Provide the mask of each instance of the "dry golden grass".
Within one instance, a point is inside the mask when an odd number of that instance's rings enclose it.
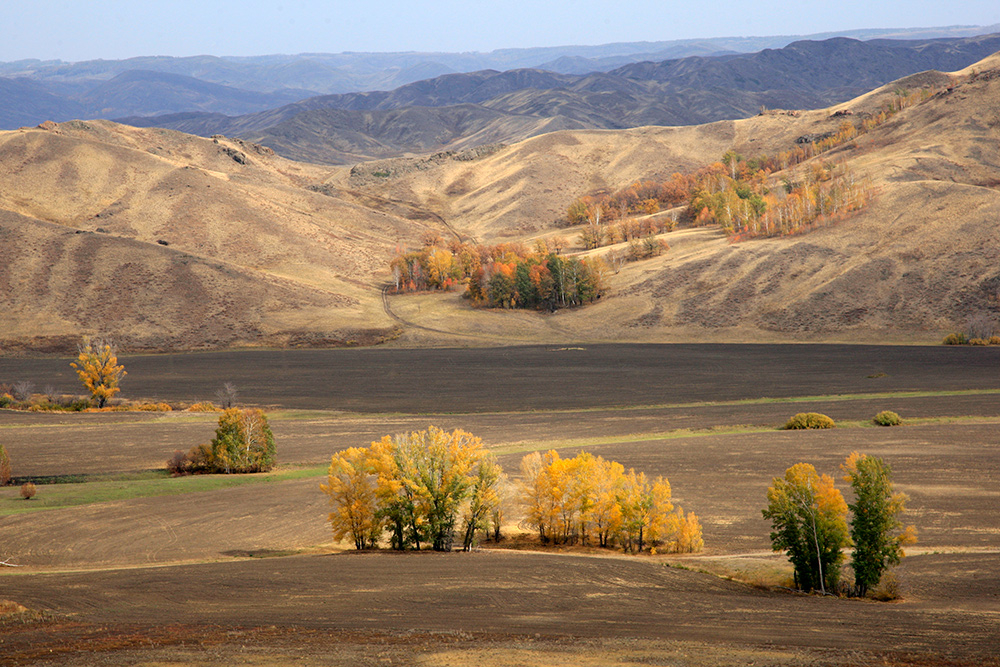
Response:
[[[5,286],[3,339],[73,336],[83,333],[111,333],[134,348],[183,348],[249,344],[370,341],[388,333],[392,324],[381,311],[377,284],[394,245],[419,233],[420,225],[334,199],[302,187],[319,181],[323,172],[223,139],[218,142],[167,131],[129,128],[105,122],[74,122],[0,134],[0,227],[3,238],[0,278]],[[246,164],[236,163],[226,150],[243,152]]]
[[[327,345],[376,342],[405,329],[399,345],[590,341],[851,341],[936,342],[977,313],[996,314],[1000,277],[1000,112],[1000,57],[994,56],[961,72],[917,74],[830,109],[802,112],[769,111],[748,119],[691,127],[649,127],[618,131],[561,131],[540,135],[473,159],[403,158],[386,162],[395,171],[389,179],[291,162],[228,139],[208,140],[168,131],[128,128],[105,122],[67,123],[0,134],[0,283],[8,286],[0,300],[6,317],[0,335],[7,348],[70,349],[79,333],[112,333],[136,349],[176,349],[252,345]],[[559,221],[574,198],[706,165],[732,147],[745,155],[768,154],[793,147],[797,137],[832,131],[845,119],[837,111],[859,114],[876,109],[900,87],[946,91],[900,113],[882,127],[824,156],[871,177],[879,193],[873,205],[851,218],[805,235],[731,245],[717,231],[680,229],[664,237],[672,248],[665,256],[627,266],[609,278],[610,293],[596,305],[556,315],[474,311],[456,293],[391,300],[397,320],[382,311],[378,290],[388,277],[387,261],[397,248],[413,246],[426,230],[494,243],[564,233]],[[234,162],[231,151],[242,151],[248,164]]]
[[[833,113],[848,110],[855,117],[878,108],[900,88],[941,90],[932,100],[904,110],[875,131],[823,156],[823,160],[847,163],[857,174],[870,176],[879,194],[869,209],[805,235],[733,244],[707,230],[678,230],[663,237],[673,248],[662,257],[628,266],[610,279],[610,294],[597,305],[556,315],[510,316],[471,310],[460,299],[432,296],[393,300],[392,308],[403,320],[457,333],[450,343],[473,337],[538,341],[849,341],[938,342],[946,332],[961,328],[974,313],[996,314],[1000,277],[1000,137],[1000,55],[951,75],[932,72],[912,76],[830,109],[805,112],[768,112],[749,119],[694,127],[556,133],[530,139],[473,162],[447,161],[394,178],[379,186],[396,198],[417,203],[442,216],[455,228],[489,242],[558,233],[557,219],[576,196],[622,187],[642,177],[661,177],[715,161],[732,146],[745,155],[767,154],[793,147],[796,137],[834,130],[845,118]],[[403,339],[413,344],[441,341],[441,334],[410,328]],[[346,170],[333,180],[349,182]]]

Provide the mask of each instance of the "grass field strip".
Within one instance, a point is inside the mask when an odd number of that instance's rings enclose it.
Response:
[[[30,501],[21,500],[15,487],[5,488],[0,497],[0,516],[36,511],[62,509],[85,505],[141,498],[213,491],[253,484],[280,483],[312,478],[321,478],[327,473],[328,465],[299,466],[266,473],[235,475],[199,475],[170,477],[165,470],[149,470],[132,473],[85,475],[72,475],[55,483],[43,484],[39,494]],[[603,436],[587,438],[521,441],[491,445],[488,449],[498,456],[554,449],[581,449],[597,446],[756,433],[774,433],[779,430],[772,426],[737,425],[699,429],[679,429],[661,432],[636,433],[619,436]],[[892,427],[898,429],[928,424],[959,424],[1000,423],[997,417],[958,416],[954,417],[910,418],[902,426]],[[873,425],[870,421],[839,421],[836,428],[887,428]]]
[[[687,428],[660,432],[637,433],[619,436],[603,436],[591,438],[561,439],[542,441],[522,441],[490,447],[491,451],[500,455],[554,449],[580,448],[605,445],[704,437],[709,436],[773,432],[784,431],[773,426],[743,425],[721,427],[710,427],[702,429],[691,429]],[[890,428],[901,428],[929,424],[955,424],[1000,423],[999,417],[960,416],[945,416],[947,417],[907,418],[903,425]],[[842,420],[836,423],[836,428],[888,428],[875,425],[870,421]]]
[[[758,398],[654,404],[597,406],[589,407],[492,411],[488,410],[465,412],[362,412],[341,410],[278,408],[267,410],[270,420],[314,420],[320,423],[320,415],[330,421],[364,421],[372,418],[457,417],[470,415],[483,416],[496,416],[526,414],[578,414],[623,411],[653,411],[657,410],[756,405],[862,401],[871,400],[993,395],[1000,395],[999,389],[948,390],[929,390],[798,396],[788,397],[762,397]],[[151,423],[198,423],[216,421],[219,413],[178,413],[136,413],[150,416],[148,420],[125,421],[108,423],[76,424],[61,423],[57,424],[8,424],[0,423],[0,429],[56,428],[66,426],[83,429],[101,429],[134,426]],[[54,413],[69,418],[70,413]],[[0,422],[5,411],[0,409]]]
[[[0,516],[36,511],[62,509],[84,505],[141,498],[213,491],[253,484],[278,483],[326,475],[327,466],[285,469],[276,472],[238,475],[196,475],[172,478],[166,471],[145,471],[131,475],[116,475],[113,480],[101,475],[92,480],[70,483],[45,484],[41,487],[37,496],[29,501],[21,499],[15,486],[4,490],[4,496],[0,498]]]
[[[269,413],[274,419],[311,419],[310,415],[327,414],[333,419],[340,415],[356,418],[374,417],[391,418],[434,417],[450,417],[470,415],[485,416],[495,416],[526,414],[568,414],[623,411],[653,411],[657,410],[756,405],[862,401],[890,399],[925,398],[960,396],[1000,395],[1000,389],[975,389],[971,390],[925,390],[847,394],[816,395],[772,398],[768,397],[711,401],[654,404],[597,406],[591,407],[492,411],[408,413],[400,412],[355,412],[295,409],[285,410],[279,409]]]

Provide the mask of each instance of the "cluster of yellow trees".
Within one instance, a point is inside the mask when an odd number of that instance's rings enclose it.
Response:
[[[520,495],[525,511],[525,522],[537,530],[542,542],[588,544],[592,540],[601,547],[621,546],[626,552],[638,552],[647,547],[672,552],[695,552],[703,547],[702,530],[696,515],[673,507],[669,482],[661,477],[651,480],[629,468],[627,473],[621,464],[584,452],[573,458],[563,459],[554,450],[543,454],[536,452],[525,456],[521,463]]]
[[[351,448],[334,455],[322,491],[328,495],[332,507],[329,517],[335,540],[352,540],[357,549],[376,548],[388,531],[390,547],[401,550],[429,545],[435,550],[448,551],[459,537],[463,549],[468,550],[481,530],[499,542],[507,501],[517,498],[524,511],[524,523],[537,530],[543,543],[596,544],[603,547],[621,546],[627,552],[658,549],[675,552],[693,552],[703,548],[702,531],[697,517],[672,506],[670,484],[661,476],[649,482],[643,473],[626,472],[621,464],[585,453],[565,460],[555,452],[527,454],[521,462],[522,481],[514,490],[493,456],[484,450],[480,439],[459,429],[449,433],[431,426],[427,430],[385,437],[365,448]]]
[[[366,448],[351,448],[332,456],[327,483],[320,488],[329,496],[332,508],[329,517],[335,539],[351,539],[357,549],[375,548],[386,531],[390,532],[390,542],[393,549],[421,548],[424,543],[439,551],[451,551],[456,530],[461,528],[463,549],[471,548],[476,532],[492,521],[497,532],[503,518],[501,500],[505,478],[494,457],[483,449],[480,438],[460,430],[449,433],[434,427],[422,431],[385,437]]]
[[[869,179],[857,177],[847,166],[815,162],[801,174],[789,174],[795,181],[786,178],[780,183],[768,178],[764,172],[759,172],[749,181],[735,180],[724,174],[698,190],[692,197],[689,212],[699,224],[717,223],[735,240],[799,233],[824,221],[831,221],[864,207],[870,202],[874,191]]]

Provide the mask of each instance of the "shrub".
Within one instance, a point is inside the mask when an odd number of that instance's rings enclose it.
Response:
[[[31,482],[26,482],[21,486],[20,490],[20,494],[23,499],[28,500],[35,496],[36,492],[35,484]]]
[[[70,411],[74,411],[79,412],[84,410],[89,407],[90,403],[87,399],[83,398],[78,398],[73,400],[69,403],[67,407]]]
[[[835,423],[833,419],[825,415],[818,413],[811,412],[809,413],[797,413],[782,427],[786,430],[815,429],[826,429],[835,427]]]
[[[878,413],[872,420],[874,424],[882,426],[896,426],[901,424],[902,420],[898,414],[892,411],[885,410]]]
[[[210,401],[205,401],[192,404],[185,410],[192,412],[218,412],[222,410]]]
[[[947,336],[942,341],[944,345],[963,345],[967,343],[964,333],[952,333]]]
[[[0,444],[0,486],[7,485],[11,479],[11,465],[9,457],[4,445]]]
[[[13,397],[9,393],[5,393],[0,396],[0,408],[6,408],[10,406],[15,402]]]
[[[968,344],[975,346],[985,346],[989,344],[987,339],[976,337],[978,338],[973,338],[969,339]]]
[[[174,454],[168,459],[166,467],[168,472],[173,476],[181,476],[189,472],[189,460],[182,450],[175,450]]]
[[[892,570],[883,574],[877,586],[869,592],[871,598],[881,601],[893,601],[902,598],[902,587],[899,579]]]
[[[157,403],[142,403],[138,405],[136,409],[139,411],[149,411],[168,412],[172,410],[170,405],[164,402]]]
[[[996,335],[995,335],[989,338],[987,342],[989,345],[1000,345],[1000,336]]]

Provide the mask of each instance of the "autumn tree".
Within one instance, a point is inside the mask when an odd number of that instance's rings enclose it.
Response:
[[[383,529],[384,517],[379,515],[377,490],[378,484],[375,461],[369,448],[350,448],[333,456],[328,472],[328,482],[321,485],[321,490],[329,496],[332,509],[329,516],[334,538],[340,541],[349,536],[354,542],[356,549],[375,548]]]
[[[209,466],[216,471],[227,473],[244,473],[268,471],[274,466],[276,453],[274,438],[263,410],[231,408],[224,411],[220,417],[216,434],[210,445]]]
[[[119,384],[122,378],[127,374],[123,366],[118,364],[115,347],[108,341],[85,338],[79,349],[78,361],[71,363],[84,385],[91,394],[99,409],[106,405],[108,400],[120,391]]]
[[[855,496],[854,502],[848,505],[851,512],[851,523],[850,532],[854,545],[851,564],[855,577],[855,585],[858,595],[863,596],[878,584],[884,572],[892,565],[898,564],[904,555],[902,545],[916,541],[914,526],[903,527],[898,517],[905,509],[905,504],[908,499],[904,493],[894,492],[890,466],[880,458],[853,452],[841,466],[845,474],[844,480],[850,483]]]
[[[768,491],[768,507],[762,511],[764,517],[772,522],[771,540],[774,551],[785,550],[794,568],[796,583],[800,589],[825,591],[835,588],[838,581],[843,557],[841,550],[850,543],[846,519],[847,506],[839,490],[834,487],[834,480],[827,475],[820,476],[811,464],[799,463],[787,469],[784,477],[775,477]]]
[[[12,475],[11,461],[8,454],[3,444],[0,444],[0,486],[4,486],[11,482]]]
[[[492,454],[484,454],[475,465],[474,479],[465,512],[463,514],[464,532],[463,541],[463,550],[468,551],[472,548],[477,532],[486,529],[489,521],[493,517],[495,529],[499,529],[500,516],[502,500],[502,487],[505,480],[503,471]]]

